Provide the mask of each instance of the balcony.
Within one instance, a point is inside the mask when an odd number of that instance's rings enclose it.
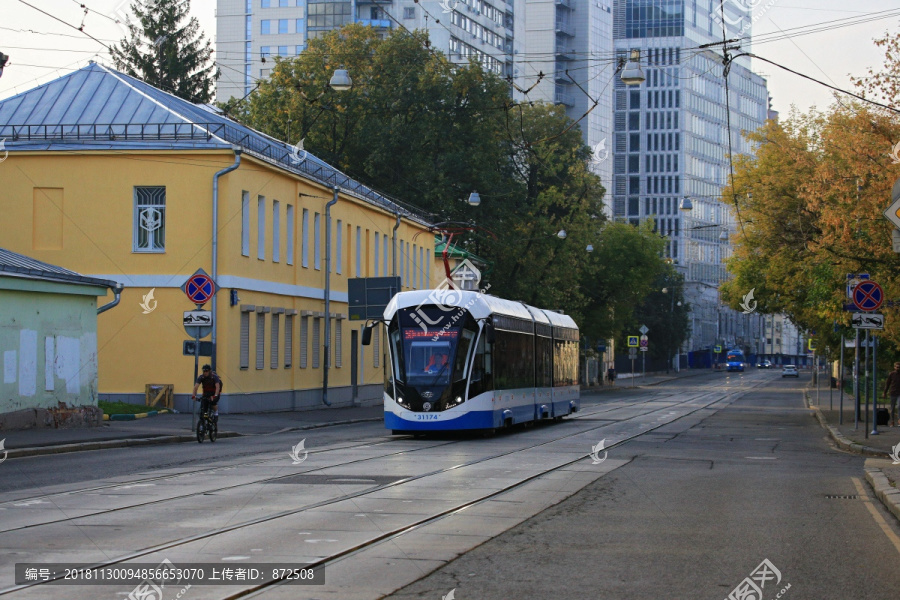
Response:
[[[572,94],[565,92],[559,91],[555,91],[555,103],[564,105],[570,107],[574,107],[574,98]]]
[[[389,29],[391,26],[391,21],[387,19],[357,19],[356,23],[366,26],[370,26],[374,28],[384,28]]]
[[[564,44],[559,44],[559,42],[556,46],[556,58],[559,60],[574,60],[575,58],[573,51],[569,47]]]
[[[564,20],[557,19],[555,26],[555,30],[557,34],[561,34],[566,35],[570,37],[574,37],[575,35],[574,27]]]

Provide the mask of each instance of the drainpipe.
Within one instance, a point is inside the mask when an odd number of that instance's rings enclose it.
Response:
[[[218,272],[218,189],[219,177],[237,169],[240,165],[241,159],[242,147],[234,145],[232,149],[235,155],[235,162],[230,166],[214,174],[213,181],[212,222],[212,271],[211,276],[214,282],[217,280]],[[212,348],[211,365],[214,371],[216,370],[217,348],[216,350],[218,317],[217,310],[217,295],[213,295],[212,300],[212,309],[213,319],[211,335]]]
[[[97,308],[97,313],[98,315],[118,305],[120,301],[121,297],[121,293],[124,288],[124,284],[117,282],[114,287],[110,285],[110,288],[113,292],[115,296],[115,299],[109,303],[103,306]]]
[[[325,211],[326,230],[325,267],[325,330],[324,347],[325,355],[324,360],[323,383],[323,402],[327,407],[332,405],[327,399],[328,391],[328,379],[330,363],[330,283],[331,261],[331,207],[338,201],[339,187],[335,186],[333,189],[333,199],[326,204]]]
[[[399,211],[396,216],[396,222],[393,228],[392,246],[392,259],[393,257],[392,266],[392,276],[397,277],[397,231],[400,225],[401,221],[401,217]]]

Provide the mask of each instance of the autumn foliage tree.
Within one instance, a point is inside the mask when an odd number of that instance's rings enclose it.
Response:
[[[800,327],[814,333],[822,346],[837,349],[841,328],[849,335],[850,314],[842,309],[846,302],[846,274],[866,272],[883,286],[888,298],[900,299],[900,257],[892,251],[891,231],[894,227],[881,215],[891,202],[891,189],[900,175],[900,166],[891,156],[892,146],[900,140],[900,119],[893,112],[843,100],[827,112],[802,115],[794,111],[784,123],[769,122],[764,129],[749,136],[760,145],[755,156],[737,159],[734,183],[723,194],[735,200],[741,224],[735,239],[736,248],[728,267],[736,277],[723,287],[724,296],[735,309],[745,293],[754,288],[761,313],[785,313]],[[900,313],[890,307],[883,338],[900,348]]]

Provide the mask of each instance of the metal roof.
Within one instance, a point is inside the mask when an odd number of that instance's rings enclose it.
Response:
[[[0,276],[9,276],[58,282],[63,282],[104,287],[115,287],[118,282],[97,278],[87,277],[73,271],[4,249],[0,247]]]
[[[427,225],[429,215],[363,185],[309,153],[299,162],[293,146],[233,121],[204,105],[196,105],[113,69],[94,63],[79,70],[0,102],[0,139],[4,139],[6,151],[137,150],[229,149],[238,145],[246,153],[285,170],[331,187],[339,187],[342,192],[394,213]]]

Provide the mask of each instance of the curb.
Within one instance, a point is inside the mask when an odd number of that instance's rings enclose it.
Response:
[[[865,466],[866,479],[874,490],[876,496],[895,517],[900,521],[900,490],[891,486],[889,481],[880,468]]]
[[[172,413],[173,411],[169,409],[162,409],[158,410],[155,410],[142,413],[132,414],[103,414],[103,421],[127,421],[155,416],[159,414]]]
[[[185,442],[191,441],[196,443],[196,435],[179,435],[177,436],[162,436],[151,438],[137,438],[63,444],[55,446],[48,446],[14,449],[8,449],[8,458],[15,458],[93,450],[154,445]],[[219,432],[218,438],[240,437],[242,434],[234,432]]]
[[[11,449],[7,449],[7,458],[16,458],[94,450],[155,445],[174,443],[192,442],[196,443],[196,435],[172,435],[149,438],[135,438],[66,444],[51,446]],[[254,436],[321,428],[331,426],[382,421],[383,417],[363,419],[354,419],[313,424],[285,429],[263,434],[244,434],[236,432],[219,432],[218,437],[223,438]]]
[[[847,451],[865,456],[870,456],[880,458],[888,458],[891,456],[889,452],[877,449],[854,442],[848,439],[835,428],[827,423],[824,416],[819,408],[810,404],[808,391],[804,390],[804,398],[809,409],[814,411],[814,415],[822,427],[827,431],[838,446]]]

